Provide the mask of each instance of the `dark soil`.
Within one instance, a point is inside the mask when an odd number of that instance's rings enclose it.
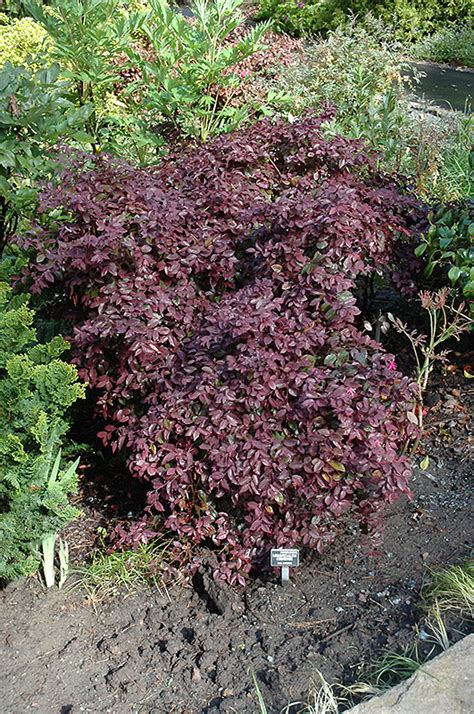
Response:
[[[466,357],[459,355],[448,370],[434,378],[429,396],[428,439],[424,442],[431,461],[427,470],[416,472],[413,481],[414,501],[400,501],[388,513],[384,550],[380,557],[368,557],[354,535],[349,534],[325,554],[304,557],[289,586],[281,587],[275,574],[266,572],[243,589],[233,591],[215,586],[204,569],[195,580],[194,587],[171,588],[168,599],[151,590],[91,604],[82,588],[46,592],[37,578],[10,584],[1,594],[2,606],[0,620],[3,635],[0,666],[4,681],[1,714],[18,714],[30,711],[61,714],[87,712],[182,714],[229,712],[256,714],[259,710],[251,673],[256,675],[269,712],[278,712],[290,702],[303,699],[317,669],[330,681],[355,681],[360,675],[362,665],[377,658],[383,648],[400,650],[416,641],[416,627],[421,617],[419,593],[428,567],[449,564],[471,555],[470,455],[473,444],[468,425],[473,399],[473,384],[461,376]],[[100,519],[95,503],[99,497],[97,490],[82,493],[87,515],[68,537],[73,546],[73,560],[80,560]],[[111,502],[105,484],[99,485],[100,497],[108,513],[121,509],[133,495],[123,491],[121,505]],[[450,633],[453,641],[463,635],[457,623]]]

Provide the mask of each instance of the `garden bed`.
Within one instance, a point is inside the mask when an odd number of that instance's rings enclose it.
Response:
[[[281,588],[274,573],[264,572],[244,589],[221,589],[209,579],[204,568],[191,586],[170,588],[169,599],[152,590],[104,599],[93,606],[81,588],[45,592],[37,579],[23,580],[9,585],[2,594],[1,626],[5,637],[0,666],[6,685],[2,709],[5,714],[27,711],[52,712],[177,712],[184,714],[231,712],[254,714],[259,709],[251,676],[253,668],[270,712],[277,712],[289,702],[303,698],[317,669],[329,680],[355,681],[360,675],[360,663],[373,661],[384,647],[397,650],[414,643],[420,614],[419,590],[428,567],[454,562],[469,555],[471,498],[469,484],[471,439],[468,422],[473,400],[462,374],[465,355],[454,373],[435,378],[428,397],[430,437],[425,446],[431,460],[427,471],[417,471],[413,481],[414,501],[402,500],[389,510],[383,553],[378,557],[370,557],[348,536],[321,556],[305,556],[289,587]],[[89,492],[84,523],[91,533],[100,515],[91,508],[93,499]],[[461,636],[462,628],[449,632],[453,641]],[[87,536],[76,557],[80,557],[88,543]],[[458,398],[462,380],[463,401]]]
[[[463,610],[433,596],[427,617],[429,571],[469,557],[471,421],[474,367],[468,344],[469,318],[457,310],[462,298],[472,315],[472,120],[460,113],[411,103],[403,89],[401,49],[379,19],[370,28],[351,20],[324,38],[309,42],[268,33],[266,24],[249,24],[236,3],[219,0],[193,6],[191,23],[165,2],[91,2],[90,13],[78,0],[48,0],[54,11],[31,8],[35,19],[17,17],[18,2],[0,20],[8,40],[0,64],[0,259],[0,587],[0,623],[5,634],[0,669],[7,683],[2,713],[47,712],[303,714],[316,675],[343,686],[362,680],[386,648],[397,654],[415,646],[415,664],[468,633]],[[301,548],[301,562],[285,588],[267,562],[271,547]],[[48,54],[22,46],[26,22]],[[367,549],[378,547],[383,523],[386,537],[377,555]],[[420,9],[420,27],[431,32]],[[455,349],[445,360],[442,345]]]

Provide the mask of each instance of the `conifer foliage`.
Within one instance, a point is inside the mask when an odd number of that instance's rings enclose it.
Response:
[[[150,171],[96,157],[93,170],[69,169],[59,187],[43,195],[43,210],[63,206],[69,218],[54,231],[40,230],[22,242],[37,255],[32,268],[33,290],[61,289],[75,305],[74,360],[96,394],[103,443],[125,452],[131,474],[149,484],[147,505],[143,518],[120,536],[123,541],[140,542],[162,527],[177,532],[184,556],[189,551],[193,567],[199,562],[196,545],[213,546],[216,577],[239,583],[271,546],[306,546],[322,551],[351,520],[375,537],[383,507],[409,491],[410,463],[402,448],[417,430],[407,417],[413,398],[413,386],[398,371],[394,357],[360,330],[356,302],[357,281],[361,276],[385,269],[392,261],[394,245],[414,233],[422,209],[389,181],[377,174],[358,141],[323,138],[321,123],[329,117],[307,114],[294,123],[265,121],[197,148],[183,149]]]
[[[78,514],[68,501],[68,495],[76,488],[74,473],[60,470],[54,483],[50,475],[68,425],[64,417],[67,410],[77,399],[84,396],[84,387],[78,383],[77,370],[59,358],[68,345],[60,336],[45,344],[38,343],[33,325],[34,313],[28,306],[28,295],[12,296],[10,287],[5,283],[0,283],[0,577],[7,580],[33,573],[38,567],[40,560],[39,548],[44,537],[56,532]]]

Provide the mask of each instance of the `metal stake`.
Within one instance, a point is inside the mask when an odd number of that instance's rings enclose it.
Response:
[[[282,585],[284,585],[289,582],[289,566],[285,565],[284,564],[281,568],[281,579]]]

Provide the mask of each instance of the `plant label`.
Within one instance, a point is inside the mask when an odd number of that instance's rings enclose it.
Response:
[[[270,555],[271,567],[281,567],[281,580],[283,585],[289,581],[289,568],[299,566],[299,549],[287,549],[281,548],[279,549],[272,549]]]

